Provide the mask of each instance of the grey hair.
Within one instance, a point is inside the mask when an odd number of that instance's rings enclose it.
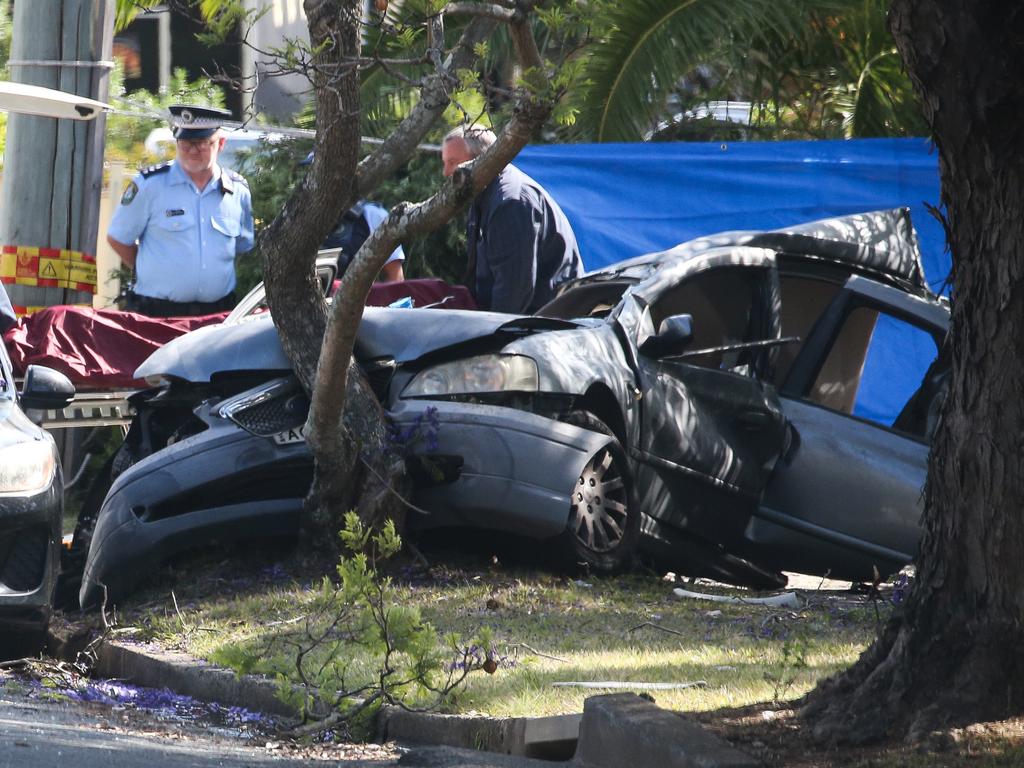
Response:
[[[450,131],[445,136],[442,144],[452,140],[459,139],[465,143],[468,152],[474,158],[480,155],[495,142],[496,136],[492,130],[475,126],[458,126]]]

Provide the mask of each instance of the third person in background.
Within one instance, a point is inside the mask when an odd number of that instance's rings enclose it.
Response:
[[[473,281],[472,289],[480,309],[521,314],[533,313],[554,297],[556,285],[584,274],[575,236],[567,218],[553,198],[533,179],[510,164],[478,195],[470,207],[467,229],[467,280]],[[442,158],[445,177],[451,176],[458,166],[477,157],[496,140],[491,130],[471,127],[458,127],[447,134],[442,145]]]

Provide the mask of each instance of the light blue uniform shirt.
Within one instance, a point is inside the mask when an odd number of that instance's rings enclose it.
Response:
[[[363,216],[366,221],[371,232],[377,228],[388,216],[388,211],[379,204],[371,202],[361,202],[363,209]],[[390,263],[394,261],[404,261],[405,257],[404,250],[399,244],[389,257],[386,263]]]
[[[201,192],[177,163],[172,162],[140,172],[127,187],[108,227],[108,236],[126,245],[138,242],[135,293],[144,296],[181,302],[215,302],[235,288],[235,255],[251,250],[254,240],[251,194],[245,179],[235,172],[215,165],[211,180]]]

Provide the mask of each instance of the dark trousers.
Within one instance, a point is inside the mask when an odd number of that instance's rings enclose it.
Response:
[[[130,293],[125,298],[123,309],[130,312],[134,312],[152,317],[173,317],[196,316],[220,313],[231,310],[236,304],[235,294],[232,292],[215,302],[179,302]]]

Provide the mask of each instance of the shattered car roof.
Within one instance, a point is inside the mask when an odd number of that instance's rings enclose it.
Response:
[[[712,249],[731,246],[763,247],[858,267],[914,293],[928,292],[916,235],[911,224],[909,209],[900,208],[838,217],[781,228],[771,232],[743,230],[729,231],[696,238],[663,251],[641,255],[588,274],[573,283],[577,285],[616,279],[641,282],[666,264],[691,259]]]

